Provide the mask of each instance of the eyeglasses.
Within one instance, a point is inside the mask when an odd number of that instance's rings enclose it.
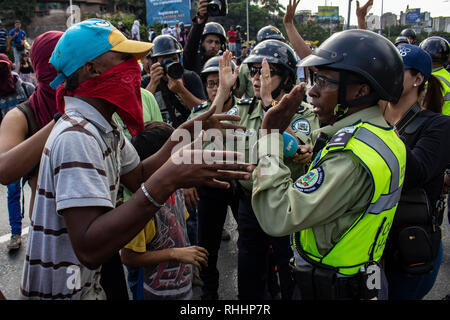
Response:
[[[327,85],[327,83],[335,84],[339,84],[339,81],[331,79],[328,78],[317,74],[318,73],[314,73],[313,78],[313,84],[319,88],[320,89],[322,89],[326,87]]]
[[[258,72],[260,76],[261,74],[261,72],[262,66],[258,67],[254,66],[251,66],[249,70],[250,72],[250,76],[253,77],[254,77]],[[269,68],[270,72],[271,77],[272,76],[276,75],[280,75],[280,71],[279,71],[274,68],[270,66]]]
[[[207,81],[207,88],[211,88],[211,89],[215,87],[215,86],[219,87],[219,81],[214,81],[210,80],[212,81]]]

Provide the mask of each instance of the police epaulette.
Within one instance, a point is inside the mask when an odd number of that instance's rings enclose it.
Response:
[[[238,104],[243,105],[247,104],[251,104],[252,100],[252,98],[243,98],[239,100],[238,103]]]
[[[203,103],[199,105],[198,105],[192,109],[193,114],[194,113],[199,111],[208,107],[208,106],[207,102],[205,102]]]
[[[301,104],[297,110],[296,113],[300,114],[304,113],[307,109],[305,105],[302,103]]]

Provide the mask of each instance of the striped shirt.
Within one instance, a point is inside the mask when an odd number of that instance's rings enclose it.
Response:
[[[21,291],[24,298],[33,299],[83,299],[94,291],[101,293],[99,269],[91,270],[84,266],[77,258],[70,241],[64,217],[58,213],[64,209],[75,207],[99,206],[111,208],[115,207],[120,175],[125,174],[136,168],[140,161],[136,151],[117,126],[111,124],[92,106],[77,98],[65,97],[66,113],[59,120],[52,131],[46,143],[40,164],[37,190],[32,217],[32,228],[29,235],[27,252],[23,272]]]

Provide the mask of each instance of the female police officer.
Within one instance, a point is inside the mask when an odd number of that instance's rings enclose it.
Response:
[[[377,104],[380,99],[397,102],[402,92],[403,76],[403,62],[395,46],[382,36],[366,30],[346,30],[330,37],[316,50],[300,63],[305,67],[316,67],[314,86],[309,92],[315,112],[324,126],[312,134],[317,146],[317,136],[321,136],[327,141],[318,153],[306,174],[293,181],[283,158],[267,149],[268,144],[281,143],[281,136],[276,132],[283,131],[290,124],[285,119],[296,112],[296,104],[304,98],[304,84],[295,87],[276,107],[272,108],[264,118],[261,128],[270,131],[258,141],[258,164],[253,174],[252,206],[262,229],[275,237],[294,233],[294,277],[304,299],[357,299],[372,298],[378,295],[383,273],[377,264],[380,260],[401,192],[406,160],[405,146],[390,126],[385,121]],[[272,175],[265,174],[269,168]]]
[[[252,183],[246,183],[240,180],[241,198],[239,202],[238,227],[239,234],[238,245],[238,291],[239,299],[266,299],[265,290],[267,275],[269,246],[272,245],[279,274],[282,299],[291,299],[293,283],[289,273],[289,260],[292,256],[289,237],[272,237],[266,234],[260,227],[252,209],[251,200]],[[241,116],[240,125],[245,126],[247,130],[241,134],[245,142],[245,157],[251,161],[252,155],[251,149],[252,141],[255,142],[265,113],[293,88],[296,80],[297,60],[294,51],[286,44],[278,40],[265,40],[257,45],[243,62],[250,68],[255,98],[241,100],[228,112]],[[311,131],[318,128],[318,120],[308,105],[299,102],[294,116],[290,117],[290,127],[289,131],[297,140],[304,155],[298,155],[286,160],[290,163],[293,177],[297,177],[304,173],[305,169],[301,162],[304,158],[309,159],[311,155],[305,145],[309,143]],[[213,103],[220,112],[231,84],[228,80],[231,76],[230,60],[224,55],[219,73],[220,81],[218,92]],[[261,77],[262,72],[265,76]]]

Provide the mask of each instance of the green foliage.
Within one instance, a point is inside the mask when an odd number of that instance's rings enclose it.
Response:
[[[14,24],[14,20],[21,20],[22,24],[22,27],[26,27],[27,24],[31,22],[31,18],[35,16],[35,9],[37,2],[36,0],[25,0],[27,1],[19,0],[0,0],[0,17],[2,18],[4,25]]]

